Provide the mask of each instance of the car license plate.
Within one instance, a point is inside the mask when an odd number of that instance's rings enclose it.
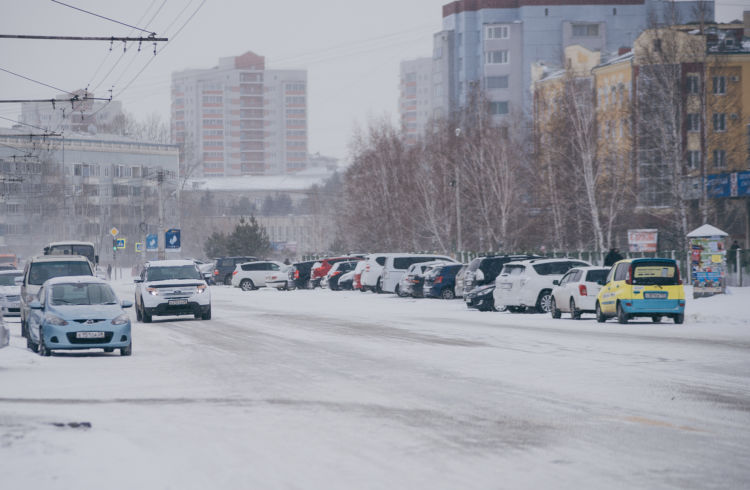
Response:
[[[76,333],[76,338],[81,339],[89,339],[104,338],[105,336],[105,332],[99,331],[80,331]]]
[[[173,300],[169,300],[168,303],[170,305],[186,305],[187,303],[187,299],[171,299]]]
[[[644,294],[644,298],[647,299],[667,299],[668,295],[667,292],[645,292]]]

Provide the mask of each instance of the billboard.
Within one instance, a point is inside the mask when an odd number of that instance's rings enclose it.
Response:
[[[628,230],[628,243],[630,252],[657,252],[658,236],[658,229],[635,229],[633,230]]]

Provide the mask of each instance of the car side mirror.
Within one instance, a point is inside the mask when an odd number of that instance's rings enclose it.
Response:
[[[606,281],[607,280],[599,280],[598,283],[599,285],[603,286],[607,284]]]
[[[558,286],[560,282],[559,280],[553,280],[553,285]]]
[[[40,310],[43,308],[42,307],[41,303],[37,300],[35,299],[29,303],[29,307],[32,309],[36,310]]]
[[[139,278],[135,278],[137,279],[134,279],[134,283],[142,283],[143,281],[143,280]]]
[[[128,300],[123,300],[121,303],[121,307],[124,308],[129,308],[133,306],[133,302]]]

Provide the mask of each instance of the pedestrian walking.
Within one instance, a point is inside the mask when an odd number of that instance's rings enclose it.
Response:
[[[608,253],[605,257],[604,262],[604,267],[610,267],[619,261],[623,259],[623,257],[617,248],[611,248]]]

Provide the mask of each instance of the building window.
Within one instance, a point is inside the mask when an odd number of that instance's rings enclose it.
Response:
[[[497,50],[493,51],[489,51],[485,53],[485,60],[486,64],[507,64],[509,58],[507,50]]]
[[[701,163],[701,152],[699,151],[691,150],[687,152],[687,167],[689,170],[698,169]]]
[[[503,115],[508,114],[509,110],[507,101],[499,101],[495,102],[490,102],[490,113],[493,115]]]
[[[713,151],[713,167],[719,169],[726,168],[727,165],[726,160],[726,151],[722,149]]]
[[[487,27],[486,32],[486,40],[497,39],[509,39],[509,26],[505,25],[500,26],[491,26]]]
[[[726,115],[723,113],[713,113],[713,128],[715,132],[721,132],[726,131]]]
[[[722,95],[726,94],[726,77],[722,76],[716,76],[712,78],[712,85],[713,89],[712,90],[713,94],[718,95]]]
[[[501,89],[508,88],[508,84],[509,76],[490,76],[486,78],[486,89]]]
[[[594,37],[599,35],[599,24],[572,24],[572,33],[574,37]]]
[[[687,116],[687,130],[692,132],[696,132],[700,131],[700,114],[696,113],[689,113]]]
[[[699,94],[699,79],[697,75],[688,75],[686,79],[686,90],[688,94]]]

